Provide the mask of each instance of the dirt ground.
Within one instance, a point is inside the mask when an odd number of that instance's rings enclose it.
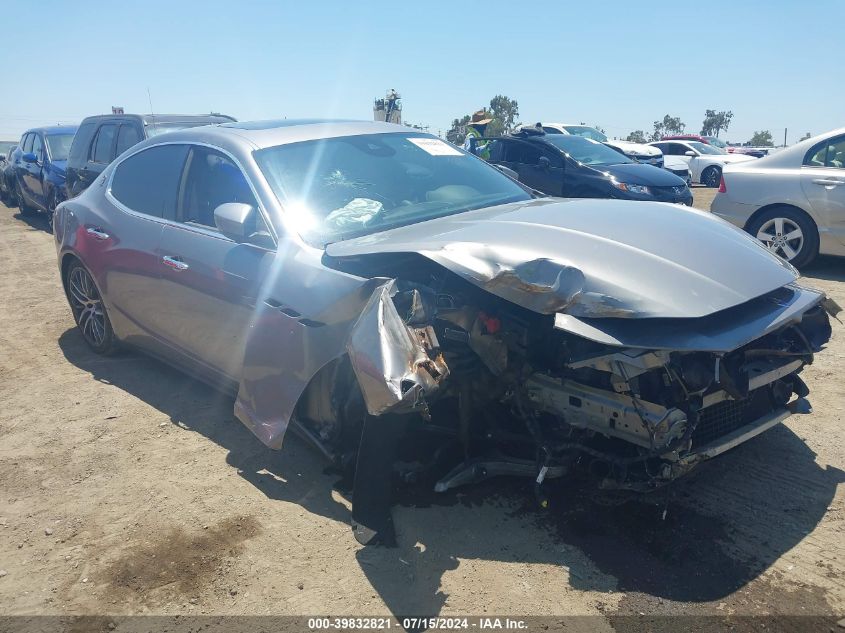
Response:
[[[845,613],[845,401],[845,326],[835,324],[832,343],[805,372],[815,412],[798,417],[708,464],[663,496],[618,503],[558,487],[546,512],[534,509],[529,484],[503,480],[446,495],[408,495],[394,512],[400,546],[394,549],[361,548],[349,529],[349,501],[334,488],[337,477],[324,471],[323,461],[294,436],[279,453],[264,448],[232,415],[232,400],[158,362],[129,351],[108,359],[91,354],[75,328],[59,282],[52,239],[42,218],[29,219],[0,204],[0,506],[0,615],[251,614],[424,615],[488,614],[591,615],[589,630],[650,630],[643,617],[678,614],[722,616],[737,628],[761,629],[742,615],[819,615],[832,629]],[[822,288],[845,307],[845,260],[823,258],[806,273],[806,283]],[[713,191],[695,188],[696,205],[707,209]]]

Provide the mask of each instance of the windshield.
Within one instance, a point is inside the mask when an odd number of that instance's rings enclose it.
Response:
[[[51,160],[56,161],[67,160],[71,144],[74,136],[71,132],[64,134],[53,134],[45,136],[48,147]]]
[[[150,138],[169,132],[206,125],[209,125],[213,122],[207,121],[180,121],[176,122],[169,122],[165,123],[151,122],[145,124],[146,137]]]
[[[714,146],[695,141],[691,141],[687,144],[700,153],[703,154],[722,155],[727,153],[723,150]]]
[[[544,140],[564,151],[568,155],[580,163],[593,166],[623,164],[636,162],[623,154],[600,143],[584,137],[565,135],[549,135]]]
[[[473,209],[531,199],[530,193],[483,161],[433,136],[421,134],[394,133],[343,137],[289,144],[260,150],[255,153],[256,161],[285,210],[286,218],[307,242],[323,247],[328,243]]]
[[[588,138],[600,142],[604,142],[608,140],[605,134],[594,128],[587,126],[577,126],[571,125],[563,127],[569,134]]]
[[[712,146],[722,149],[726,148],[727,144],[723,141],[716,137],[708,136],[704,137],[708,142]]]

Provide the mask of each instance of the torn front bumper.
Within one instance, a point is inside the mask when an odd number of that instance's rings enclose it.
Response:
[[[449,376],[449,369],[439,349],[439,343],[431,325],[424,323],[424,311],[418,290],[405,291],[411,308],[405,318],[401,317],[394,302],[398,292],[396,280],[384,284],[374,292],[352,329],[347,350],[369,414],[375,416],[387,413],[404,413],[417,412],[427,415],[427,398],[436,392]]]

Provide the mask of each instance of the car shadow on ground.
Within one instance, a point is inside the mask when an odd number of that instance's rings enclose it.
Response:
[[[424,490],[400,490],[394,513],[399,544],[396,548],[359,548],[355,555],[366,577],[394,615],[436,615],[449,605],[443,576],[470,561],[550,565],[568,572],[568,586],[580,590],[637,592],[658,599],[704,603],[724,598],[748,584],[815,529],[845,478],[840,470],[819,465],[809,447],[784,425],[707,464],[667,492],[624,500],[563,482],[551,488],[551,509],[537,511],[529,482],[502,478],[441,495]],[[58,342],[67,360],[100,381],[118,387],[169,416],[175,426],[201,434],[227,450],[227,462],[270,500],[292,502],[319,516],[349,524],[349,509],[332,497],[339,477],[326,472],[324,459],[295,437],[288,437],[281,452],[268,450],[232,416],[232,398],[221,394],[162,363],[129,351],[115,358],[103,358],[91,352],[75,329],[64,332]],[[502,590],[521,587],[518,577],[507,578],[514,566],[503,565]],[[560,596],[568,587],[543,586],[541,590]]]
[[[33,229],[43,231],[47,233],[53,233],[46,215],[42,213],[22,214],[17,208],[13,216],[17,220],[18,220],[28,225]]]
[[[841,282],[845,281],[845,258],[829,256],[819,256],[814,262],[801,271],[803,276],[811,283],[813,279],[821,279]]]

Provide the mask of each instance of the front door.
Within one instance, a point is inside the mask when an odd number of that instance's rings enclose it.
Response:
[[[42,137],[39,133],[35,133],[33,140],[31,152],[35,154],[36,162],[24,162],[23,182],[22,187],[28,199],[38,206],[44,206],[43,195],[43,172],[46,155],[46,149],[44,145]]]
[[[224,376],[236,380],[240,378],[245,340],[252,321],[262,271],[268,266],[273,255],[271,251],[254,245],[237,243],[222,235],[215,226],[214,211],[220,204],[233,201],[248,204],[258,211],[257,202],[244,175],[231,158],[219,151],[203,146],[195,146],[191,149],[180,189],[177,222],[165,226],[158,254],[162,277],[161,298],[170,316],[162,325],[162,337],[179,352]]]

